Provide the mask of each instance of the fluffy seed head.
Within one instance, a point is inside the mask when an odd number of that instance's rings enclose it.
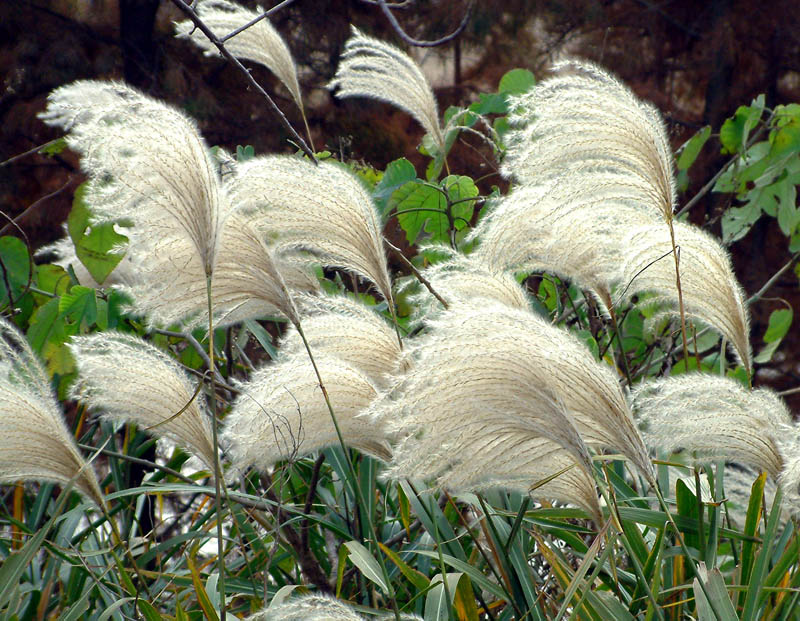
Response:
[[[339,442],[315,374],[307,357],[304,353],[262,368],[255,372],[249,381],[239,386],[241,392],[225,420],[222,438],[231,455],[232,463],[242,469],[253,466],[260,470],[266,470],[279,460],[303,455]],[[358,415],[377,397],[377,389],[364,374],[339,359],[317,356],[317,365],[328,392],[345,443],[386,461],[391,455],[382,427]]]
[[[76,488],[100,507],[104,506],[104,500],[93,470],[83,459],[65,423],[57,401],[53,394],[47,374],[25,339],[12,324],[0,317],[0,482],[11,482],[23,479],[51,481],[63,484],[73,480]]]
[[[91,409],[107,419],[120,422],[133,422],[155,435],[166,437],[195,454],[213,471],[215,450],[214,452],[210,422],[202,403],[203,397],[195,395],[195,389],[178,364],[161,350],[135,336],[112,332],[106,332],[74,338],[69,346],[77,362],[79,377],[72,390],[72,397],[83,401]]]
[[[753,369],[749,338],[749,322],[744,295],[734,274],[728,255],[716,239],[695,226],[674,222],[675,243],[679,250],[679,264],[682,295],[687,316],[711,326],[728,339],[740,361],[749,372]],[[664,308],[671,314],[678,313],[678,297],[671,240],[668,228],[659,224],[638,227],[628,232],[623,239],[624,257],[621,301],[627,301],[631,296],[647,292],[656,294],[655,298],[646,299],[646,304]]]
[[[444,136],[439,124],[437,103],[430,85],[416,62],[398,48],[364,35],[353,27],[353,33],[346,43],[337,72],[328,88],[337,89],[337,97],[366,97],[387,102],[411,114],[431,136],[440,149],[444,150]]]
[[[648,445],[671,451],[682,449],[692,450],[703,456],[719,457],[748,464],[766,471],[777,478],[785,467],[778,441],[791,418],[783,402],[773,393],[766,389],[748,390],[733,379],[709,374],[692,373],[642,383],[632,391],[632,406]]]
[[[676,194],[672,167],[673,157],[662,119],[655,108],[638,100],[628,88],[604,70],[588,62],[567,61],[554,65],[555,77],[540,82],[528,93],[512,99],[510,122],[515,129],[507,134],[508,149],[502,172],[524,184],[538,183],[566,172],[579,174],[586,170],[602,170],[631,176],[649,187],[650,207],[666,220],[671,220]]]
[[[371,197],[359,180],[350,172],[335,164],[322,163],[318,165],[296,157],[272,156],[251,159],[239,166],[229,186],[231,199],[270,241],[277,253],[306,251],[325,264],[350,270],[374,283],[383,297],[391,303],[391,285],[383,244],[382,227]]]
[[[233,56],[262,64],[275,74],[288,90],[298,107],[303,110],[302,98],[295,64],[290,51],[284,40],[267,19],[263,19],[224,42],[225,46]],[[257,18],[259,14],[233,2],[222,0],[203,0],[195,6],[197,14],[218,39],[223,37]],[[190,20],[176,24],[176,36],[190,39],[203,50],[206,56],[220,55],[218,50],[209,40]]]
[[[302,329],[313,353],[340,359],[363,373],[379,388],[386,387],[389,375],[395,371],[402,353],[394,329],[372,309],[350,298],[339,296],[303,296],[298,300],[302,311]],[[279,351],[280,355],[287,358],[302,357],[306,355],[304,345],[296,329],[291,327],[281,341]]]
[[[428,450],[449,443],[472,441],[474,429],[490,440],[495,419],[501,433],[510,425],[520,426],[522,420],[535,434],[557,442],[563,449],[570,445],[573,456],[579,453],[575,440],[552,434],[568,432],[565,420],[571,420],[581,441],[591,446],[611,447],[627,455],[648,478],[652,478],[647,451],[636,429],[616,379],[608,368],[595,362],[584,346],[564,331],[554,327],[530,313],[498,305],[489,305],[476,309],[458,305],[429,322],[430,332],[408,351],[409,367],[389,393],[372,411],[392,431],[408,437],[402,450],[408,463],[423,463]],[[430,467],[445,473],[449,468],[447,461],[470,452],[444,451]],[[426,448],[415,453],[421,441]]]

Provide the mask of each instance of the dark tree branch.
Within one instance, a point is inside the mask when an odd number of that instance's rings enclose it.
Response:
[[[444,44],[458,37],[464,30],[471,16],[474,4],[474,0],[470,1],[466,11],[462,20],[455,30],[451,33],[439,39],[428,41],[424,41],[412,38],[405,32],[395,17],[391,10],[392,5],[388,5],[385,0],[376,0],[382,11],[389,21],[392,27],[405,43],[418,47],[435,47]]]
[[[267,103],[299,148],[316,164],[317,160],[313,152],[288,121],[283,113],[270,96],[258,83],[252,76],[249,70],[243,66],[241,62],[228,51],[220,40],[208,27],[197,14],[194,9],[182,0],[171,0],[209,40],[219,51],[222,56],[242,72],[250,85],[254,88],[266,99]]]
[[[264,19],[293,3],[296,0],[284,0],[278,4],[260,15],[249,22],[231,32],[218,40],[223,44],[227,41],[238,34],[251,27]]]

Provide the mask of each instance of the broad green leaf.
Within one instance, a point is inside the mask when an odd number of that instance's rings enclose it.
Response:
[[[4,308],[12,301],[17,302],[28,284],[31,274],[32,267],[25,242],[13,236],[2,236],[0,240],[0,309]],[[6,282],[10,285],[11,293],[10,297]]]
[[[66,139],[63,136],[48,143],[41,148],[38,152],[39,154],[52,156],[57,155],[64,151],[67,147]]]
[[[797,195],[796,186],[788,181],[786,178],[781,181],[772,185],[778,205],[777,212],[777,218],[780,228],[784,235],[791,236],[797,229],[799,223],[800,225],[800,211],[797,206]]]
[[[772,146],[770,155],[776,158],[785,157],[795,153],[800,152],[800,118],[794,118],[771,134],[770,139]]]
[[[482,93],[478,95],[478,101],[474,102],[469,106],[469,110],[478,114],[484,115],[493,114],[508,114],[508,105],[505,93],[498,93],[486,94]]]
[[[759,122],[763,113],[764,107],[764,95],[761,95],[754,100],[751,106],[740,106],[737,110],[734,116],[726,120],[723,124],[720,130],[720,140],[722,144],[724,153],[734,154],[743,150],[745,146],[750,132]]]
[[[432,221],[434,230],[447,230],[446,199],[440,191],[433,187],[413,181],[405,184],[392,195],[389,202],[388,209],[398,212],[397,218],[400,225],[405,232],[409,244],[414,244],[422,231],[428,221]]]
[[[244,162],[248,160],[253,158],[255,155],[254,147],[251,145],[241,146],[243,145],[237,145],[236,150],[236,158],[238,162]]]
[[[517,95],[522,94],[530,90],[536,83],[536,79],[533,73],[526,69],[520,68],[516,68],[509,71],[501,78],[498,88],[498,92],[513,95]]]
[[[36,277],[37,287],[42,290],[59,296],[65,294],[69,289],[72,283],[69,275],[65,269],[60,266],[52,264],[44,264],[36,266]]]
[[[32,318],[27,332],[27,336],[32,348],[36,351],[41,353],[45,344],[49,341],[60,343],[66,342],[66,333],[63,319],[59,318],[59,298],[53,298],[45,304],[37,309]]]
[[[680,147],[679,152],[680,154],[677,160],[677,166],[678,170],[684,171],[691,167],[705,144],[710,136],[711,130],[711,126],[705,126]]]
[[[349,558],[354,565],[359,568],[364,576],[376,584],[384,593],[388,593],[388,586],[385,581],[380,566],[378,562],[369,550],[360,543],[356,541],[349,541],[344,544],[349,551]]]
[[[389,163],[380,181],[376,186],[372,194],[373,199],[379,211],[384,218],[388,215],[388,209],[391,209],[390,197],[396,190],[407,183],[416,179],[416,171],[413,165],[405,158],[400,158]]]
[[[75,192],[72,209],[67,221],[68,231],[75,246],[77,256],[97,283],[102,284],[123,258],[122,254],[110,252],[115,248],[128,241],[127,237],[116,232],[113,223],[94,224],[90,226],[91,212],[85,201],[86,185],[82,184]]]
[[[474,212],[475,200],[468,200],[478,197],[479,191],[470,177],[466,176],[450,175],[443,180],[442,185],[447,193],[452,205],[451,212],[453,220],[453,225],[456,230],[460,230],[469,225]],[[431,232],[426,226],[426,230]]]
[[[727,244],[743,237],[747,234],[752,226],[761,217],[761,209],[755,204],[751,203],[743,207],[732,207],[726,210],[722,216],[721,222],[723,242]]]
[[[95,289],[80,285],[76,285],[71,288],[69,293],[62,296],[59,301],[59,317],[68,319],[76,323],[80,323],[85,322],[88,327],[95,323],[97,316],[96,293]]]
[[[793,318],[793,310],[784,308],[773,311],[770,316],[768,326],[764,336],[764,342],[768,345],[755,357],[754,361],[758,363],[765,363],[770,360],[791,326]]]

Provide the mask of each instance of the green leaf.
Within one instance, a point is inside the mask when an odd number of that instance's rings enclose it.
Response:
[[[768,326],[764,336],[764,342],[768,345],[753,359],[757,363],[764,363],[769,362],[783,339],[786,335],[792,323],[793,317],[793,310],[784,308],[773,311],[770,316]]]
[[[38,152],[39,154],[46,155],[50,156],[57,155],[64,151],[67,147],[66,139],[63,136],[44,145]]]
[[[677,161],[677,167],[679,171],[684,171],[691,167],[705,144],[709,138],[711,133],[711,126],[705,126],[678,149],[680,154]]]
[[[96,293],[95,289],[80,285],[76,285],[71,288],[69,293],[62,296],[59,301],[59,317],[68,319],[80,325],[83,321],[88,326],[92,325],[96,322],[97,314]]]
[[[764,95],[760,95],[753,102],[751,106],[740,106],[737,110],[734,116],[726,120],[723,124],[720,130],[720,138],[723,148],[723,153],[733,154],[744,150],[750,131],[757,125],[761,118],[764,108]]]
[[[432,587],[426,596],[424,619],[428,621],[449,620],[448,608],[453,607],[457,619],[468,621],[477,621],[478,617],[471,585],[466,575],[462,573],[448,573],[446,577],[447,581],[447,589],[445,589],[441,573],[435,575],[431,582]],[[448,591],[451,599],[449,606],[446,598]]]
[[[139,612],[142,614],[146,621],[162,621],[162,617],[156,609],[148,602],[142,599],[139,599],[138,604]]]
[[[236,150],[236,157],[238,162],[243,162],[253,158],[255,155],[254,147],[251,145],[241,146],[243,145],[237,145]]]
[[[428,221],[432,220],[434,230],[447,229],[446,200],[443,194],[438,190],[430,186],[422,184],[416,181],[412,181],[405,184],[394,193],[389,202],[389,209],[398,212],[406,212],[397,214],[398,223],[405,232],[409,244],[414,244]]]
[[[384,218],[388,215],[388,211],[391,207],[390,198],[395,191],[407,183],[416,179],[416,171],[413,165],[405,158],[400,158],[389,163],[380,181],[376,186],[372,194],[373,199],[379,211]]]
[[[42,290],[58,296],[65,294],[72,283],[69,275],[65,269],[60,266],[52,264],[43,264],[36,266],[36,279],[37,287]]]
[[[344,544],[349,551],[349,558],[365,577],[375,583],[384,593],[388,593],[388,586],[383,577],[382,571],[378,562],[369,550],[360,543],[356,541],[349,541]]]
[[[724,212],[721,219],[722,237],[725,244],[735,241],[745,236],[749,231],[752,226],[761,216],[761,209],[754,202],[742,207],[731,207]]]
[[[102,284],[123,258],[122,254],[111,252],[115,248],[128,241],[127,237],[116,232],[113,223],[107,223],[90,225],[91,213],[85,201],[86,185],[82,184],[75,192],[72,209],[67,221],[69,234],[75,246],[77,256],[97,283]]]
[[[426,576],[403,561],[397,553],[379,542],[378,544],[381,549],[387,556],[398,568],[401,572],[418,590],[423,591],[428,588],[430,581]]]
[[[534,75],[530,70],[519,68],[508,71],[501,79],[498,88],[498,92],[514,95],[519,95],[528,91],[537,83]]]
[[[698,620],[703,621],[738,621],[738,617],[729,595],[722,575],[717,567],[708,572],[704,562],[700,561],[697,567],[698,576],[693,580],[693,589],[697,605]],[[707,598],[700,585],[700,580],[702,580],[709,597]],[[720,618],[714,611],[719,612]]]
[[[784,178],[783,180],[770,186],[774,189],[778,204],[777,213],[777,218],[780,228],[784,235],[791,236],[797,229],[799,223],[800,225],[800,211],[797,207],[797,197],[796,186]]]
[[[781,158],[796,153],[800,152],[800,118],[793,118],[779,129],[771,134],[770,139],[772,147],[770,155],[775,158]]]
[[[508,108],[506,93],[492,93],[490,94],[482,93],[478,95],[479,99],[471,104],[468,109],[473,112],[483,115],[494,114],[508,114]]]
[[[59,298],[53,298],[44,305],[38,308],[32,317],[30,323],[27,333],[27,337],[34,351],[41,353],[45,344],[50,341],[61,343],[66,341],[66,334],[63,320],[59,318]]]
[[[26,244],[18,238],[10,236],[2,236],[0,240],[0,309],[4,308],[12,302],[17,302],[28,284],[32,268]],[[7,283],[10,287],[10,297]]]

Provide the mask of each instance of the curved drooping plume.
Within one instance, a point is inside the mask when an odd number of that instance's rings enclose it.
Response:
[[[100,507],[104,506],[103,496],[92,468],[85,462],[76,445],[75,440],[65,424],[58,402],[53,393],[48,375],[24,338],[12,324],[0,317],[0,482],[11,482],[23,479],[50,481],[63,484],[73,481],[77,489]]]
[[[152,244],[151,252],[171,254],[172,246],[187,239],[191,242],[205,274],[211,274],[218,249],[221,228],[229,212],[228,203],[223,199],[214,164],[194,122],[182,113],[123,84],[111,82],[79,81],[56,89],[49,95],[47,109],[40,116],[47,124],[68,129],[67,144],[82,155],[81,165],[89,176],[86,199],[98,221],[130,220],[137,232],[138,242]]]
[[[735,380],[717,375],[693,373],[643,382],[632,391],[632,407],[648,445],[671,451],[682,449],[695,451],[702,456],[723,458],[744,463],[765,470],[774,477],[779,477],[785,466],[780,447],[781,438],[788,432],[791,417],[784,403],[772,392],[766,389],[748,390]]]
[[[629,226],[651,223],[654,219],[646,204],[647,187],[636,178],[607,171],[585,171],[581,175],[558,177],[540,184],[519,187],[496,204],[493,211],[477,225],[469,239],[479,239],[479,244],[473,255],[475,261],[485,263],[491,270],[546,271],[574,281],[579,286],[592,292],[607,310],[612,308],[612,289],[621,278],[620,265],[625,248],[620,242]]]
[[[524,289],[510,274],[494,269],[474,255],[466,256],[454,252],[451,258],[441,263],[435,264],[422,271],[422,275],[428,280],[435,291],[449,303],[469,303],[477,299],[495,302],[514,308],[527,310],[529,306],[527,295]],[[421,290],[418,299],[423,307],[431,305],[441,306],[440,302],[432,298],[427,290]]]
[[[134,310],[146,315],[150,324],[169,324],[182,321],[198,323],[207,313],[206,278],[212,274],[212,299],[215,312],[223,323],[277,311],[293,320],[298,319],[286,285],[314,289],[312,279],[287,262],[279,271],[268,248],[244,220],[235,215],[208,151],[193,121],[178,111],[121,84],[83,81],[59,88],[51,93],[47,110],[41,116],[47,123],[69,129],[68,143],[82,155],[82,164],[90,176],[86,199],[98,221],[124,219],[130,222],[128,256],[133,276],[122,288],[132,296]]]
[[[225,420],[221,443],[228,448],[233,464],[242,469],[252,466],[260,470],[266,470],[279,460],[300,456],[331,445],[338,444],[338,438],[313,368],[304,353],[257,370],[248,382],[239,384],[240,394]],[[382,427],[359,415],[379,394],[374,384],[362,373],[339,359],[317,355],[316,360],[319,371],[324,380],[345,443],[385,461],[392,456]]]
[[[300,110],[303,111],[302,97],[298,80],[296,67],[290,51],[284,40],[266,18],[261,20],[224,42],[227,50],[236,57],[253,61],[265,66],[284,84]],[[194,6],[197,14],[218,39],[223,37],[256,19],[260,14],[235,3],[224,0],[202,0]],[[187,20],[176,24],[176,36],[190,39],[203,50],[206,56],[218,56],[219,52],[206,36],[191,21]]]
[[[136,336],[112,332],[107,332],[72,338],[70,348],[75,357],[78,369],[78,379],[72,390],[72,398],[81,400],[91,409],[106,419],[119,422],[133,422],[153,435],[166,437],[197,456],[213,471],[215,454],[212,437],[211,421],[202,404],[203,396],[197,394],[185,373],[175,361],[162,351]]]
[[[674,222],[675,241],[678,248],[682,295],[687,316],[712,327],[728,339],[739,359],[749,373],[753,367],[749,339],[749,321],[745,299],[741,288],[735,276],[727,253],[716,239],[695,226]],[[624,289],[621,293],[622,301],[628,301],[631,296],[648,292],[656,294],[655,298],[645,299],[644,304],[667,308],[670,314],[678,314],[678,294],[675,279],[675,263],[671,255],[672,245],[668,229],[659,223],[635,228],[623,236],[622,245],[625,249],[622,268]]]
[[[278,604],[273,604],[262,611],[248,617],[248,621],[364,621],[368,619],[377,619],[381,620],[394,619],[395,615],[390,613],[367,617],[357,614],[353,608],[345,603],[330,596],[310,594],[299,597],[292,597]],[[417,615],[400,614],[401,621],[422,621]]]
[[[439,123],[437,103],[430,85],[416,62],[400,49],[368,36],[353,28],[353,33],[346,43],[336,74],[328,87],[337,90],[337,97],[366,97],[387,102],[411,114],[423,127],[443,152],[445,144],[444,135]]]
[[[472,437],[461,430],[471,424],[489,439],[493,425],[486,421],[496,420],[500,431],[510,425],[526,425],[538,436],[547,437],[565,448],[567,439],[551,435],[557,427],[560,433],[567,433],[565,420],[571,421],[582,442],[594,447],[610,447],[624,454],[652,481],[652,473],[646,448],[636,429],[619,385],[610,369],[597,363],[577,339],[530,313],[498,305],[487,305],[477,309],[459,304],[428,323],[429,333],[417,341],[409,353],[409,368],[382,401],[373,408],[373,414],[393,432],[408,436],[397,452],[396,464],[422,463],[427,450],[446,443],[464,442]],[[427,467],[443,472],[449,469],[447,461],[460,451],[445,451]]]
[[[385,388],[390,374],[394,372],[399,362],[402,352],[394,329],[372,309],[350,298],[342,296],[303,296],[298,299],[302,316],[302,329],[313,353],[337,358],[361,371],[379,388]],[[306,356],[305,347],[296,329],[291,327],[280,342],[279,355],[288,358]]]
[[[673,170],[673,157],[662,119],[656,108],[639,100],[627,87],[598,66],[586,62],[566,61],[552,67],[556,75],[537,84],[527,93],[510,100],[512,130],[506,136],[508,148],[502,171],[523,184],[538,183],[567,172],[601,170],[629,176],[648,188],[650,207],[667,221],[671,220],[676,198]]]
[[[276,253],[307,251],[324,264],[344,268],[374,283],[381,295],[392,304],[391,284],[383,244],[381,223],[371,197],[357,177],[337,164],[323,162],[318,165],[296,157],[284,156],[269,156],[250,159],[237,167],[236,174],[228,184],[231,199],[245,216],[273,243]]]

